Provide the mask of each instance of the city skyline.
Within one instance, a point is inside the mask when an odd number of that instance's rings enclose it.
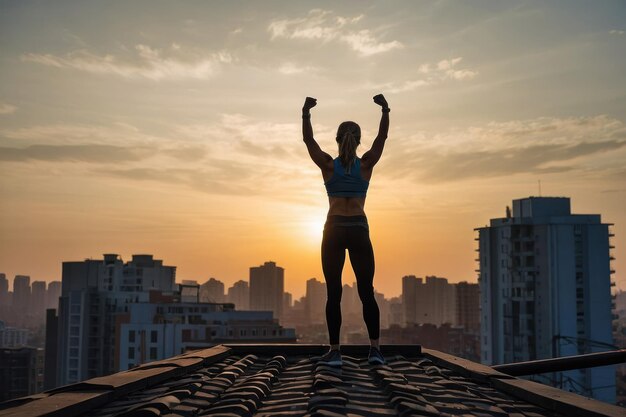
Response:
[[[81,260],[115,251],[127,261],[132,254],[150,253],[178,267],[178,280],[217,278],[229,285],[248,276],[248,268],[271,259],[285,268],[285,289],[296,297],[304,293],[307,279],[323,280],[319,250],[327,204],[321,177],[302,144],[299,114],[305,95],[319,99],[312,118],[316,138],[327,153],[336,153],[333,134],[340,121],[354,118],[363,128],[363,153],[370,145],[379,119],[372,95],[384,92],[393,111],[387,148],[373,176],[366,208],[376,257],[375,289],[389,297],[400,293],[403,275],[447,277],[450,282],[476,282],[475,229],[501,216],[510,200],[535,195],[571,197],[574,213],[601,213],[603,222],[614,223],[616,288],[626,290],[626,276],[621,274],[626,256],[625,170],[626,150],[626,4],[610,1],[591,7],[585,2],[472,2],[394,2],[393,7],[379,2],[320,2],[313,8],[304,2],[275,2],[270,6],[251,2],[205,3],[134,2],[109,4],[2,2],[0,9],[0,193],[0,268],[9,277],[26,274],[34,281],[60,280],[62,261]],[[355,280],[346,264],[344,284]]]

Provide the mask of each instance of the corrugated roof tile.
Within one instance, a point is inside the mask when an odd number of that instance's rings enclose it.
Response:
[[[133,370],[64,387],[24,401],[13,401],[0,412],[0,416],[15,414],[35,416],[54,410],[59,415],[122,416],[191,416],[200,415],[230,417],[235,416],[307,416],[350,416],[355,417],[420,416],[478,416],[495,417],[564,416],[557,411],[567,410],[567,415],[613,416],[617,408],[558,390],[515,378],[495,371],[488,367],[435,351],[425,350],[421,355],[419,346],[382,347],[388,364],[371,366],[367,361],[367,347],[351,346],[342,347],[344,365],[338,369],[318,362],[325,347],[317,345],[230,345],[201,350],[157,363],[147,364]],[[596,414],[584,414],[587,410]]]

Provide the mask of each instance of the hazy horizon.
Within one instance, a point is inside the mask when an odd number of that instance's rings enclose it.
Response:
[[[601,213],[603,222],[613,224],[617,289],[626,290],[623,268],[626,255],[626,3],[617,1],[597,3],[566,1],[386,2],[360,1],[307,3],[287,1],[260,2],[140,1],[126,2],[0,1],[0,267],[11,283],[16,273],[47,281],[61,280],[61,262],[101,258],[103,253],[119,253],[126,262],[133,254],[148,253],[177,268],[177,280],[192,279],[201,283],[214,276],[227,286],[240,279],[248,280],[248,269],[270,260],[285,268],[285,289],[299,299],[310,277],[323,281],[319,253],[322,228],[328,205],[321,174],[308,156],[300,131],[300,110],[306,95],[319,99],[311,117],[316,138],[326,152],[336,155],[334,133],[340,121],[353,120],[362,125],[363,141],[359,156],[370,147],[381,115],[371,96],[384,92],[392,110],[389,138],[370,185],[366,207],[376,259],[375,289],[389,297],[400,294],[402,275],[436,275],[454,282],[476,282],[475,229],[504,214],[511,200],[539,194],[539,179],[543,196],[570,196],[573,214]],[[346,262],[344,284],[354,281],[350,265]]]

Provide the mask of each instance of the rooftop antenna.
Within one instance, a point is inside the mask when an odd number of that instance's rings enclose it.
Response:
[[[539,197],[541,197],[541,180],[538,180],[538,187]]]

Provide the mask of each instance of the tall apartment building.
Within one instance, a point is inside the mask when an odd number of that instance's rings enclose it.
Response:
[[[277,266],[275,262],[265,262],[262,266],[250,268],[250,310],[272,311],[277,318],[282,318],[284,299],[284,268]]]
[[[479,287],[478,283],[469,283],[464,281],[455,284],[456,290],[456,324],[463,326],[467,331],[479,333],[480,329],[480,306]]]
[[[236,282],[232,286],[228,288],[227,301],[234,304],[237,310],[249,310],[250,297],[249,286],[248,281],[240,280]]]
[[[479,276],[481,303],[481,362],[488,364],[497,364],[574,355],[605,350],[611,345],[611,306],[610,225],[602,222],[599,214],[571,214],[570,198],[530,197],[513,201],[512,215],[508,207],[506,218],[491,219],[489,226],[478,228]],[[612,367],[598,367],[544,375],[545,382],[611,403],[615,401],[615,373]]]
[[[117,254],[105,254],[104,259],[98,260],[89,259],[81,262],[64,262],[62,270],[62,291],[59,301],[58,326],[57,385],[64,385],[115,372],[116,324],[119,316],[128,312],[129,304],[149,300],[150,291],[172,292],[175,288],[175,267],[163,265],[163,261],[154,259],[152,255],[133,255],[131,261],[124,263]]]
[[[30,311],[37,319],[43,321],[45,314],[46,301],[47,287],[47,283],[44,281],[33,281],[31,286],[31,290]]]
[[[200,286],[200,302],[221,303],[225,301],[225,288],[224,283],[214,278],[211,278]]]
[[[46,309],[50,308],[57,309],[58,305],[59,298],[61,295],[61,281],[53,281],[48,283],[48,288],[46,294]]]
[[[6,277],[6,274],[2,273],[0,273],[0,308],[8,306],[10,304],[10,300],[8,286],[9,283]]]
[[[26,314],[30,307],[31,292],[30,281],[30,276],[22,275],[16,275],[14,279],[13,290],[13,310],[17,313],[22,314]]]
[[[308,324],[322,324],[326,322],[325,311],[327,296],[326,284],[314,278],[312,278],[306,281],[305,308],[306,316],[308,320]]]
[[[424,279],[411,275],[402,277],[402,294],[404,310],[404,324],[421,324],[430,323],[438,326],[445,323],[455,324],[457,319],[456,314],[456,289],[454,285],[448,283],[447,279],[433,276],[428,276]]]

